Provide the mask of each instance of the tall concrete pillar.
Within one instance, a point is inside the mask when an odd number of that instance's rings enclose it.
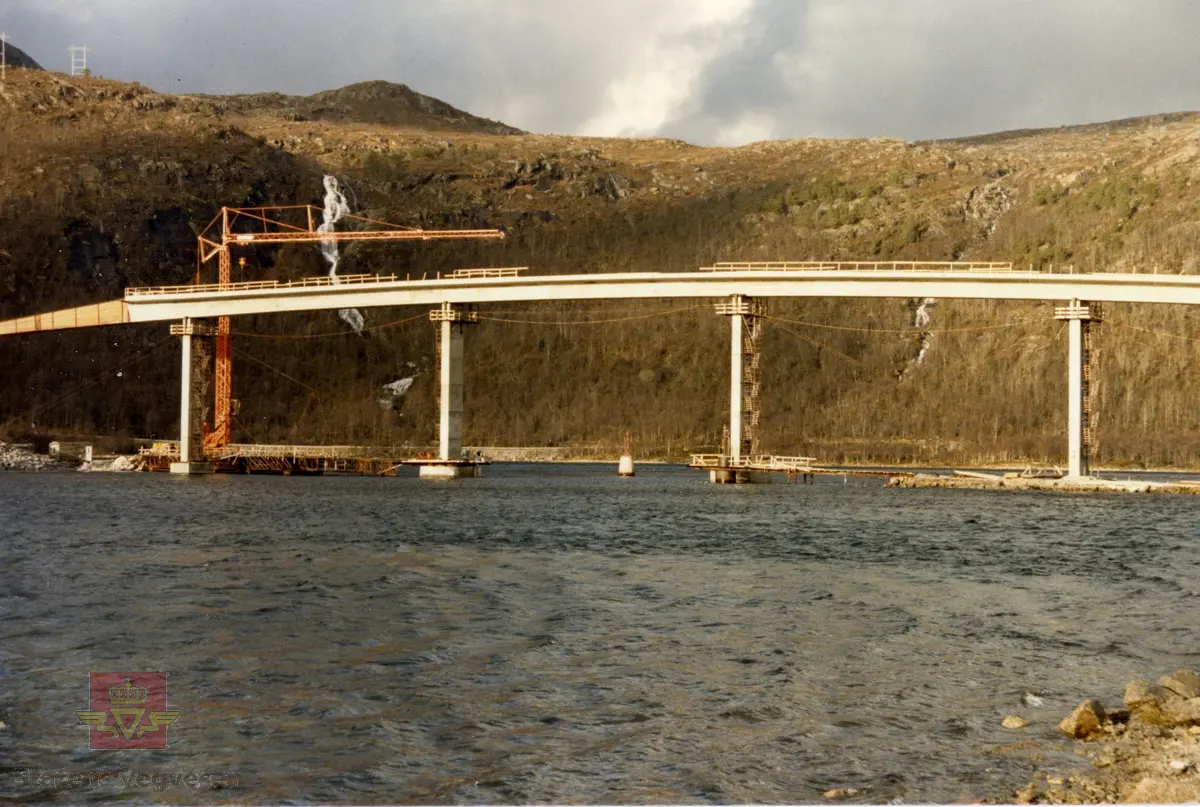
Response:
[[[730,407],[727,458],[731,466],[736,466],[740,461],[753,455],[758,450],[757,429],[759,414],[759,368],[758,317],[763,314],[762,304],[745,295],[733,295],[726,301],[715,303],[716,313],[729,317],[731,330],[730,359]]]
[[[430,477],[477,476],[479,471],[475,464],[461,462],[464,391],[463,370],[464,329],[466,325],[478,322],[478,313],[445,302],[441,307],[430,312],[430,317],[438,331],[438,352],[439,375],[438,398],[439,420],[438,443],[438,460],[420,466],[420,475]]]
[[[1055,309],[1055,318],[1067,321],[1068,327],[1068,464],[1068,477],[1090,476],[1090,462],[1095,436],[1092,432],[1092,420],[1094,413],[1094,381],[1090,376],[1090,330],[1094,322],[1100,321],[1098,309],[1081,300],[1073,300],[1069,305]]]
[[[1083,384],[1084,351],[1083,346],[1083,321],[1076,318],[1068,321],[1069,335],[1068,388],[1068,476],[1084,476],[1088,474],[1088,459],[1084,446],[1084,431],[1085,416],[1083,408],[1084,393]]]
[[[192,333],[190,329],[190,320],[185,319],[183,324],[186,329],[181,335],[181,376],[180,399],[180,434],[179,443],[181,464],[187,463],[193,459],[194,442],[193,437],[191,405],[192,389]]]
[[[212,473],[212,465],[204,461],[199,410],[197,406],[194,370],[194,354],[198,345],[193,343],[193,336],[209,334],[211,329],[186,317],[180,324],[171,326],[171,334],[180,336],[181,348],[180,415],[179,461],[170,464],[170,472],[174,474],[191,474]]]
[[[443,460],[456,460],[460,458],[462,447],[463,391],[463,323],[444,318],[439,324],[441,331],[439,458]]]
[[[730,456],[735,462],[741,458],[743,439],[743,389],[744,324],[740,306],[741,297],[736,297],[734,304],[734,313],[730,314],[731,330],[730,414],[730,435],[729,446]]]

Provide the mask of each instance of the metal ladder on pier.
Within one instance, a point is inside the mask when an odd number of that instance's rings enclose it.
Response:
[[[761,384],[761,344],[764,322],[762,318],[766,312],[766,300],[754,299],[750,301],[750,311],[744,318],[745,337],[743,341],[743,425],[742,456],[757,457],[760,452]]]

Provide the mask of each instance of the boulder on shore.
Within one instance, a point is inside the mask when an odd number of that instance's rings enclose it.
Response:
[[[1174,695],[1186,700],[1200,698],[1200,674],[1190,670],[1177,670],[1174,674],[1161,676],[1157,683],[1159,687]]]
[[[1191,670],[1178,670],[1174,674],[1161,676],[1155,686],[1140,680],[1130,681],[1126,686],[1124,701],[1134,722],[1147,725],[1166,726],[1185,726],[1200,725],[1200,675]]]
[[[1069,737],[1090,740],[1087,754],[1095,763],[1094,772],[1064,777],[1056,773],[1038,772],[1027,786],[1015,792],[1013,798],[1017,803],[1061,804],[1100,803],[1200,803],[1200,697],[1192,696],[1200,682],[1200,675],[1190,670],[1178,670],[1152,684],[1142,680],[1129,681],[1124,690],[1124,706],[1105,710],[1096,699],[1085,700],[1058,725]]]
[[[1162,707],[1169,724],[1179,727],[1187,727],[1200,725],[1200,697],[1196,698],[1168,700]]]
[[[1058,728],[1069,736],[1078,739],[1083,739],[1100,731],[1107,718],[1104,708],[1097,699],[1089,699],[1084,701],[1066,717],[1060,722]]]
[[[1132,721],[1150,725],[1162,725],[1168,722],[1163,712],[1161,699],[1155,687],[1142,680],[1132,680],[1127,683],[1123,699],[1125,706],[1129,709]]]

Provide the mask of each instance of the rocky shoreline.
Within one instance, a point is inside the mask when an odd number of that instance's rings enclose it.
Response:
[[[1086,744],[1083,752],[1093,763],[1092,769],[1066,775],[1056,772],[1038,772],[1030,783],[1011,796],[1019,804],[1160,803],[1200,803],[1200,674],[1191,670],[1182,670],[1160,677],[1154,685],[1138,679],[1127,683],[1122,706],[1107,709],[1096,699],[1085,700],[1058,725],[1065,735]]]
[[[958,471],[952,474],[939,474],[919,473],[890,477],[887,487],[912,488],[946,488],[953,489],[1027,491],[1034,490],[1085,493],[1108,492],[1131,493],[1155,493],[1200,495],[1200,485],[1192,481],[1163,482],[1144,480],[1119,480],[1094,477],[1075,477],[1047,478],[1025,477],[1015,473],[1000,475],[992,473]]]
[[[27,471],[66,470],[69,466],[52,457],[35,453],[31,446],[22,444],[12,444],[0,442],[0,471],[6,470]]]

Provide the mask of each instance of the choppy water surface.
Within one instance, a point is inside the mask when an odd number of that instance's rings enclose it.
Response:
[[[0,721],[0,795],[63,802],[126,800],[185,802],[767,802],[815,800],[829,787],[858,787],[863,801],[948,801],[1006,795],[1037,765],[1070,765],[1052,725],[1084,695],[1118,699],[1124,681],[1199,662],[1200,499],[1190,497],[891,490],[876,479],[821,478],[814,486],[711,486],[691,471],[641,466],[637,479],[617,479],[608,466],[497,466],[483,479],[441,483],[414,479],[223,477],[180,479],[156,475],[0,474]],[[164,752],[92,752],[73,710],[88,708],[88,671],[168,670],[170,707],[183,711]],[[21,783],[21,770],[236,771],[238,788],[218,791],[32,790]],[[1017,734],[998,727],[1009,712],[1026,715],[1032,727]],[[1026,690],[1043,695],[1041,709],[1021,705]]]

